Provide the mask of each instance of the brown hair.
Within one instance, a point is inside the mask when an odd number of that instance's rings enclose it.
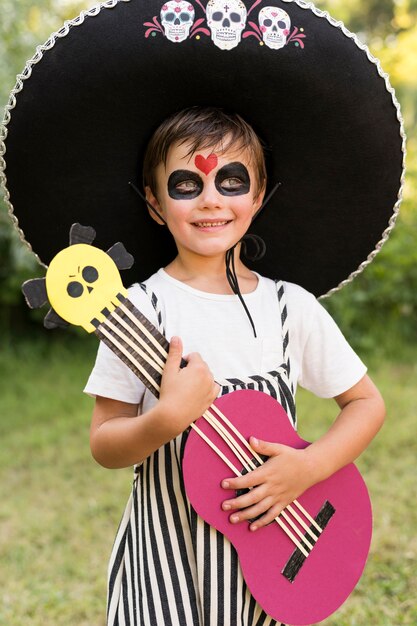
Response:
[[[156,190],[156,182],[155,171],[160,162],[165,164],[170,147],[175,143],[181,144],[190,143],[189,156],[198,150],[220,146],[223,153],[232,147],[243,150],[248,149],[254,167],[257,184],[256,194],[260,193],[266,182],[266,170],[264,152],[262,144],[255,132],[238,114],[229,114],[220,109],[213,107],[193,107],[176,113],[165,120],[154,133],[147,147],[144,159],[143,174],[144,187],[149,186],[154,194]]]

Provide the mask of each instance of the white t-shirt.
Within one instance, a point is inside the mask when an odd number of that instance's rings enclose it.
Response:
[[[173,335],[181,336],[185,354],[198,351],[210,367],[215,380],[261,375],[280,366],[283,361],[283,353],[280,312],[275,281],[258,275],[258,287],[252,292],[243,296],[254,322],[257,335],[255,339],[248,317],[236,295],[213,294],[197,290],[173,278],[162,269],[145,281],[148,296],[137,283],[129,289],[129,300],[156,326],[158,317],[148,295],[152,292],[156,294],[168,342]],[[292,283],[284,283],[288,314],[289,334],[289,355],[291,367],[291,378],[295,389],[298,384],[322,398],[334,397],[348,390],[365,375],[366,367],[352,349],[333,320],[312,294]],[[152,395],[131,371],[105,344],[100,343],[96,361],[84,391],[93,396],[98,395],[125,402],[142,405],[142,411],[147,410],[155,401]]]

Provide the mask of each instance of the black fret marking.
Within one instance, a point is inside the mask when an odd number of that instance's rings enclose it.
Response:
[[[285,577],[292,583],[296,577],[307,557],[297,548],[293,553],[281,573]],[[335,512],[335,509],[329,501],[326,501],[315,518],[316,523],[321,527],[323,532],[332,516]],[[309,527],[313,533],[317,534],[317,530],[313,524]],[[309,534],[305,533],[303,537],[311,543],[311,539]],[[302,547],[309,552],[311,551],[305,543],[301,542]]]

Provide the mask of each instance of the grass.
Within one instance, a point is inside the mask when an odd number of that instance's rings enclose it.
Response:
[[[63,342],[55,338],[47,344],[43,341],[6,348],[0,355],[0,504],[0,626],[104,626],[106,566],[117,526],[130,490],[131,470],[109,471],[101,468],[91,459],[88,442],[89,418],[93,402],[80,392],[93,362],[95,347],[94,337],[83,341],[76,336]],[[374,379],[382,390],[387,403],[388,415],[384,429],[358,463],[370,489],[374,510],[374,536],[370,558],[364,574],[356,590],[338,613],[321,623],[325,626],[387,626],[416,625],[417,618],[415,561],[417,549],[417,506],[415,502],[415,464],[417,443],[415,437],[417,393],[414,383],[417,369],[410,358],[394,362],[378,362],[371,370]],[[298,408],[301,436],[310,440],[317,438],[335,417],[335,405],[310,396],[301,390],[298,396]]]
[[[1,529],[0,552],[0,626],[42,625],[100,626],[104,624],[106,563],[122,510],[129,493],[130,471],[109,472],[96,465],[89,452],[88,434],[92,400],[80,393],[93,361],[93,346],[82,346],[77,339],[74,344],[56,345],[51,349],[40,343],[36,349],[23,345],[14,354],[10,349],[0,362],[1,400],[1,432],[0,469],[1,501],[0,524]]]

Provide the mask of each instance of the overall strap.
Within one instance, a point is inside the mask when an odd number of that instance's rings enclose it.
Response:
[[[280,394],[285,396],[285,400],[283,400],[283,405],[291,417],[294,426],[296,429],[297,419],[294,392],[295,394],[294,385],[291,379],[291,368],[289,352],[289,343],[290,339],[287,307],[285,290],[283,281],[279,280],[275,280],[279,308],[280,312],[283,353],[283,367],[280,372]]]
[[[290,372],[291,370],[289,354],[289,341],[290,339],[289,332],[288,315],[285,290],[283,281],[279,280],[275,280],[278,302],[281,320],[281,328],[283,352],[283,360],[286,369],[288,380],[290,380]],[[293,386],[291,383],[291,391],[294,392]]]
[[[283,347],[283,360],[287,363],[289,359],[288,354],[289,336],[288,319],[288,315],[284,285],[282,281],[276,279],[275,281],[276,289],[281,320],[281,328]]]
[[[165,329],[163,324],[162,313],[160,308],[158,299],[156,295],[153,291],[149,291],[147,287],[144,283],[139,283],[139,285],[150,300],[153,307],[155,311],[157,316],[158,329],[165,337]]]

